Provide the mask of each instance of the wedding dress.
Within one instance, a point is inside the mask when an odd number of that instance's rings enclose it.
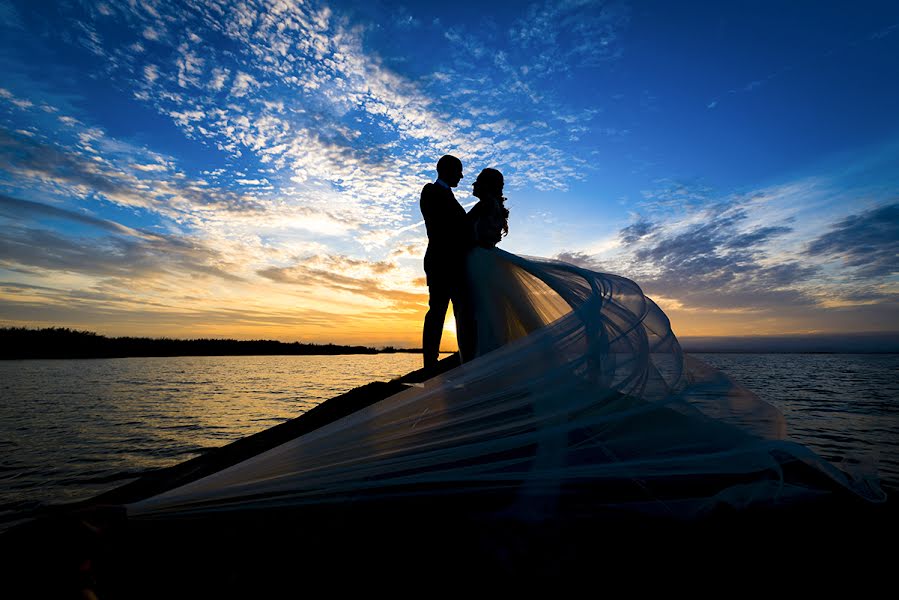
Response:
[[[497,248],[475,248],[469,259],[478,326],[478,355],[458,367],[216,473],[127,506],[128,514],[136,519],[350,502],[359,507],[369,500],[489,496],[497,501],[476,503],[477,509],[540,519],[607,510],[690,518],[727,506],[731,509],[787,504],[838,492],[878,502],[885,498],[875,478],[843,472],[807,448],[788,439],[782,413],[713,368],[683,354],[665,313],[631,280],[552,260],[520,257]]]

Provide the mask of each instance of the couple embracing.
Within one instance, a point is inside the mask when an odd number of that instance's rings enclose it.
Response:
[[[494,325],[489,317],[493,281],[488,281],[496,245],[508,230],[508,211],[502,194],[504,183],[503,175],[497,170],[488,168],[481,171],[473,185],[473,195],[480,200],[467,214],[452,192],[463,177],[463,163],[455,156],[445,155],[437,163],[438,180],[423,187],[419,206],[425,221],[429,241],[424,260],[424,265],[429,291],[429,309],[425,317],[423,331],[424,367],[431,367],[437,363],[442,332],[449,303],[453,303],[460,356],[463,362],[485,353],[497,345],[490,330]]]

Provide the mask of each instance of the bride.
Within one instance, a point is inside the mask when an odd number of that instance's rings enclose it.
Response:
[[[626,513],[691,519],[717,510],[780,506],[833,495],[881,501],[885,498],[875,479],[842,471],[802,445],[788,439],[782,413],[712,367],[683,354],[665,313],[631,280],[553,260],[516,256],[495,246],[509,230],[501,172],[485,168],[474,183],[474,195],[480,200],[467,215],[478,244],[466,258],[477,329],[477,350],[458,367],[421,382],[408,383],[406,389],[209,476],[129,505],[129,515],[139,518],[252,509],[319,505],[349,499],[356,504],[406,501],[426,512],[425,499],[448,501],[458,512],[458,501],[467,500],[465,515],[505,515],[528,520],[570,519],[585,515]]]
[[[516,302],[516,298],[524,300],[521,294],[516,294],[515,282],[506,276],[507,272],[502,266],[502,259],[496,245],[508,231],[509,210],[504,205],[506,198],[502,196],[504,178],[500,171],[488,168],[481,171],[473,185],[473,195],[480,200],[466,215],[476,246],[468,253],[466,269],[473,308],[474,306],[477,346],[473,357],[462,356],[465,361],[485,354],[526,333],[522,328],[515,327],[521,323],[507,314]]]

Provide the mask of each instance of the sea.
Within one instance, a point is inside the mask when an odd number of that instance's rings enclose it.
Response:
[[[399,353],[370,355],[187,357],[0,361],[0,531],[22,521],[40,507],[85,499],[122,485],[154,469],[170,466],[300,415],[329,398],[372,381],[387,381],[420,367],[421,355]],[[885,490],[899,492],[899,354],[717,354],[694,354],[783,411],[790,436],[833,463],[862,464],[875,469]]]

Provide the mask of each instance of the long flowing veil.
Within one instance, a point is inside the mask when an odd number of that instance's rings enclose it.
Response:
[[[630,280],[552,260],[524,258],[496,249],[489,251],[490,285],[480,290],[478,302],[494,311],[488,318],[501,323],[503,343],[467,363],[217,473],[127,506],[130,517],[147,518],[266,508],[455,495],[493,499],[476,504],[482,509],[531,519],[607,509],[688,518],[721,508],[787,503],[831,493],[847,493],[875,501],[884,499],[876,481],[848,476],[804,446],[787,439],[783,414],[716,370],[683,353],[664,312]]]

